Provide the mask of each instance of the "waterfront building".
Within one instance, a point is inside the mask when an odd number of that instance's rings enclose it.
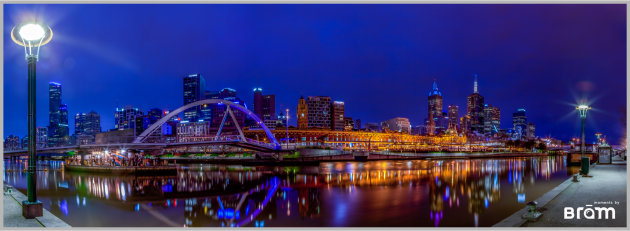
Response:
[[[344,102],[340,101],[334,101],[331,105],[331,110],[332,114],[331,119],[332,119],[331,124],[331,130],[340,131],[346,130],[345,129],[345,118],[344,120],[345,109]]]
[[[484,97],[478,93],[478,77],[475,73],[474,84],[474,90],[472,94],[467,97],[467,113],[466,115],[470,117],[470,129],[469,133],[474,132],[481,134],[485,133],[484,132],[484,111],[483,113],[484,105]]]
[[[441,146],[448,147],[449,145],[456,146],[460,146],[466,143],[467,138],[455,135],[435,136],[426,136],[412,135],[405,133],[383,133],[375,131],[335,131],[316,129],[309,129],[305,130],[299,129],[288,129],[289,138],[296,141],[296,146],[318,146],[331,147],[336,149],[351,150],[410,150],[435,149]],[[264,130],[257,129],[255,130],[243,130],[245,137],[265,142],[269,142]],[[286,137],[286,130],[273,130],[272,133],[275,137]],[[366,123],[366,129],[371,123]]]
[[[135,128],[135,121],[136,117],[142,116],[143,112],[139,109],[130,105],[128,105],[123,108],[116,108],[115,113],[115,129],[120,130],[128,129],[132,129]]]
[[[176,125],[177,142],[195,142],[206,141],[211,140],[215,136],[210,137],[210,132],[209,121],[202,122],[192,122],[180,123]]]
[[[37,127],[36,133],[37,138],[37,142],[36,144],[37,148],[43,148],[48,147],[48,127]]]
[[[302,97],[300,97],[297,109],[298,127],[300,129],[307,129],[308,127],[308,106],[306,103],[305,99]]]
[[[499,132],[500,126],[500,109],[497,107],[490,105],[485,104],[487,105],[484,108],[484,134],[488,136],[491,136]]]
[[[13,135],[9,135],[9,136],[5,138],[4,143],[4,150],[8,151],[19,150],[20,148],[20,138],[17,136]]]
[[[205,78],[199,74],[191,74],[183,77],[183,103],[184,105],[204,99],[206,85]],[[201,116],[201,108],[198,106],[187,109],[184,112],[184,120],[191,121],[197,121]]]
[[[331,129],[332,124],[331,107],[331,98],[327,96],[309,96],[307,102],[307,118],[308,128],[318,128]]]
[[[449,105],[448,108],[448,124],[447,133],[450,134],[457,134],[458,132],[459,123],[458,119],[459,119],[458,111],[459,107],[455,105]]]
[[[380,128],[379,124],[375,123],[366,123],[365,126],[365,131],[372,132],[380,132],[381,129]]]
[[[351,131],[355,129],[354,120],[350,117],[344,117],[344,131]]]
[[[396,132],[405,133],[409,134],[411,131],[411,126],[408,118],[397,117],[385,121],[381,123],[381,129],[387,131],[391,131]]]
[[[516,138],[520,140],[526,137],[527,127],[527,121],[526,110],[523,108],[518,108],[517,111],[513,113],[513,117],[512,120],[514,132],[516,133]]]

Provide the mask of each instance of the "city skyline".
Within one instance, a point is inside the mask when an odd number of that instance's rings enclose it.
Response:
[[[519,108],[526,108],[528,120],[536,123],[537,136],[544,137],[548,135],[565,140],[577,136],[579,131],[577,114],[574,109],[575,100],[585,95],[594,101],[587,120],[587,141],[595,141],[594,132],[603,132],[613,144],[619,143],[624,130],[618,117],[625,115],[625,84],[616,84],[625,80],[625,51],[619,48],[625,45],[625,12],[618,7],[596,6],[592,20],[620,21],[620,28],[610,28],[608,33],[619,30],[620,34],[584,35],[592,32],[597,24],[576,16],[579,25],[589,27],[584,30],[570,23],[572,16],[592,9],[581,6],[551,6],[559,10],[575,12],[558,17],[544,15],[550,8],[499,6],[476,6],[468,13],[455,6],[414,6],[412,11],[401,6],[388,6],[383,9],[366,6],[301,6],[297,5],[269,6],[204,6],[200,8],[218,12],[225,10],[248,18],[259,15],[262,20],[277,23],[277,31],[263,31],[262,22],[246,21],[224,13],[211,16],[226,19],[225,23],[209,20],[200,22],[217,27],[214,31],[191,31],[205,38],[183,38],[173,35],[182,31],[166,31],[163,40],[153,41],[161,46],[133,42],[144,35],[120,23],[128,21],[135,6],[62,6],[45,5],[38,9],[51,19],[57,41],[45,46],[38,76],[38,127],[47,126],[48,96],[45,91],[49,82],[60,82],[63,87],[62,102],[68,106],[69,117],[93,110],[100,114],[103,131],[114,128],[114,109],[132,105],[145,111],[155,107],[172,110],[182,105],[182,77],[197,72],[206,78],[206,90],[217,91],[228,87],[236,89],[239,95],[253,111],[253,88],[263,88],[263,93],[276,95],[276,112],[283,112],[287,107],[291,110],[290,125],[295,126],[298,100],[301,96],[330,96],[332,101],[345,101],[345,116],[367,123],[378,123],[396,117],[408,117],[412,125],[422,124],[427,114],[427,96],[435,78],[443,95],[444,112],[449,104],[459,106],[459,116],[463,116],[466,109],[466,96],[473,92],[473,74],[479,74],[479,93],[484,96],[486,103],[501,108],[501,127],[511,127],[513,113]],[[393,15],[393,9],[409,16],[414,9],[443,17],[457,12],[476,15],[483,12],[502,15],[507,11],[523,14],[534,12],[538,21],[524,30],[552,33],[554,38],[537,35],[521,39],[514,37],[522,32],[508,29],[492,33],[493,29],[483,26],[484,19],[476,19],[468,23],[485,32],[466,39],[454,39],[457,43],[445,43],[413,33],[390,37],[383,33],[388,31],[402,33],[413,28],[456,37],[475,30],[471,28],[459,28],[463,32],[442,30],[419,14],[413,23],[426,23],[430,25],[386,26],[379,22],[365,18],[370,13],[381,15],[391,23],[406,22],[404,16]],[[26,100],[26,81],[18,81],[18,76],[25,76],[21,50],[5,41],[5,120],[4,136],[26,134],[26,106],[20,100]],[[158,22],[160,26],[177,25],[200,16],[183,15],[189,11],[198,11],[192,6],[175,6],[173,10],[158,6],[143,6],[144,14],[161,13],[183,16],[180,21]],[[5,9],[5,39],[21,13],[35,7],[8,4]],[[529,41],[509,52],[485,44],[491,53],[474,47],[483,44],[482,39],[496,40],[498,47]],[[572,25],[559,32],[533,28],[541,25],[545,18],[555,19],[556,27],[562,23]],[[315,16],[292,13],[305,8],[319,8],[326,13],[328,22],[319,22]],[[72,21],[75,17],[105,27],[101,32],[86,31],[83,24]],[[118,31],[133,35],[119,41],[98,37],[104,33]],[[148,51],[176,54],[171,59],[139,56]],[[97,17],[121,9],[121,20],[104,20]],[[306,31],[296,23],[278,22],[276,16],[294,18],[308,26]],[[142,31],[149,34],[156,33],[156,26],[141,21]],[[198,43],[202,48],[174,43],[176,37]],[[442,51],[448,45],[458,46],[469,52],[456,55],[454,50]],[[440,45],[431,55],[421,51],[432,48],[423,43]],[[299,37],[301,42],[290,43],[283,35]],[[300,46],[318,44],[325,50],[321,51],[314,49]],[[443,24],[456,28],[460,18]],[[349,41],[368,35],[376,37],[363,41]],[[507,21],[528,27],[515,17]],[[558,57],[545,57],[559,51],[564,52]],[[343,10],[356,13],[344,18]],[[309,32],[314,37],[302,36],[298,32]],[[291,55],[298,56],[304,60],[292,60]],[[545,49],[555,50],[547,53],[537,54]],[[235,25],[243,26],[253,30],[238,29]],[[255,49],[251,50],[240,48],[239,44]],[[271,18],[267,10],[278,13]],[[364,25],[356,25],[356,21],[366,21]],[[214,33],[217,38],[204,37]],[[232,48],[236,55],[228,55]],[[263,42],[274,42],[269,47]],[[169,60],[180,60],[168,65]],[[347,55],[348,51],[360,54]],[[577,41],[565,41],[569,37]],[[573,77],[570,73],[583,75]]]

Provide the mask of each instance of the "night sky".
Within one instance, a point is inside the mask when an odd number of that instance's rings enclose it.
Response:
[[[37,126],[48,126],[48,82],[54,81],[62,84],[62,103],[68,104],[70,132],[74,133],[74,114],[94,110],[100,114],[103,130],[114,128],[114,108],[134,105],[145,111],[153,107],[174,109],[182,105],[182,77],[188,74],[200,72],[206,79],[208,90],[219,90],[226,87],[234,88],[251,109],[254,87],[263,87],[263,94],[275,94],[277,112],[289,107],[293,115],[289,124],[296,125],[295,114],[299,97],[321,95],[345,102],[346,115],[367,122],[378,122],[395,117],[408,117],[413,125],[421,124],[427,115],[427,96],[435,78],[444,97],[444,111],[449,104],[459,105],[461,117],[466,111],[466,98],[473,90],[473,74],[479,74],[479,91],[488,103],[501,108],[501,128],[512,127],[512,113],[522,106],[527,110],[528,120],[536,124],[536,136],[550,136],[566,140],[579,135],[579,119],[574,107],[580,99],[587,99],[593,108],[587,117],[587,141],[594,142],[594,132],[603,132],[614,145],[620,143],[625,130],[626,92],[626,5],[4,5],[4,137],[13,134],[23,137],[27,132],[27,71],[23,48],[11,42],[10,31],[14,25],[35,14],[50,25],[54,32],[53,40],[42,48],[37,68]]]

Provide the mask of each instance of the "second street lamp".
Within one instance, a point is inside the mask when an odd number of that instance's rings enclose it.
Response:
[[[590,159],[584,155],[585,153],[585,122],[587,111],[591,109],[592,108],[586,105],[579,105],[579,106],[575,108],[579,111],[579,115],[581,119],[581,149],[580,147],[581,153],[581,171],[583,175],[587,175],[589,171]]]
[[[52,38],[53,33],[50,27],[44,24],[37,22],[25,22],[14,27],[11,32],[11,37],[14,42],[24,47],[26,59],[28,64],[28,155],[27,180],[27,200],[22,202],[23,212],[23,216],[28,219],[38,217],[43,215],[43,209],[41,201],[38,201],[36,195],[36,129],[36,109],[35,105],[36,89],[36,63],[38,59],[39,49],[41,46],[49,42]]]

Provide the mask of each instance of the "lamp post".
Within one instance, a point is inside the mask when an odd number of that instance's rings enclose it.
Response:
[[[27,189],[27,200],[22,202],[23,210],[23,216],[28,219],[32,219],[36,217],[42,216],[43,210],[41,201],[38,201],[36,195],[36,117],[36,108],[35,103],[36,91],[36,63],[38,59],[39,48],[47,43],[51,40],[53,34],[50,27],[40,22],[24,22],[14,27],[11,32],[11,37],[14,42],[24,47],[26,59],[28,66],[28,147]]]
[[[580,147],[581,152],[581,156],[582,174],[587,175],[589,170],[590,160],[589,158],[584,156],[585,150],[585,122],[587,111],[592,108],[586,105],[579,105],[579,106],[575,108],[578,110],[580,118],[581,118],[581,149]]]

